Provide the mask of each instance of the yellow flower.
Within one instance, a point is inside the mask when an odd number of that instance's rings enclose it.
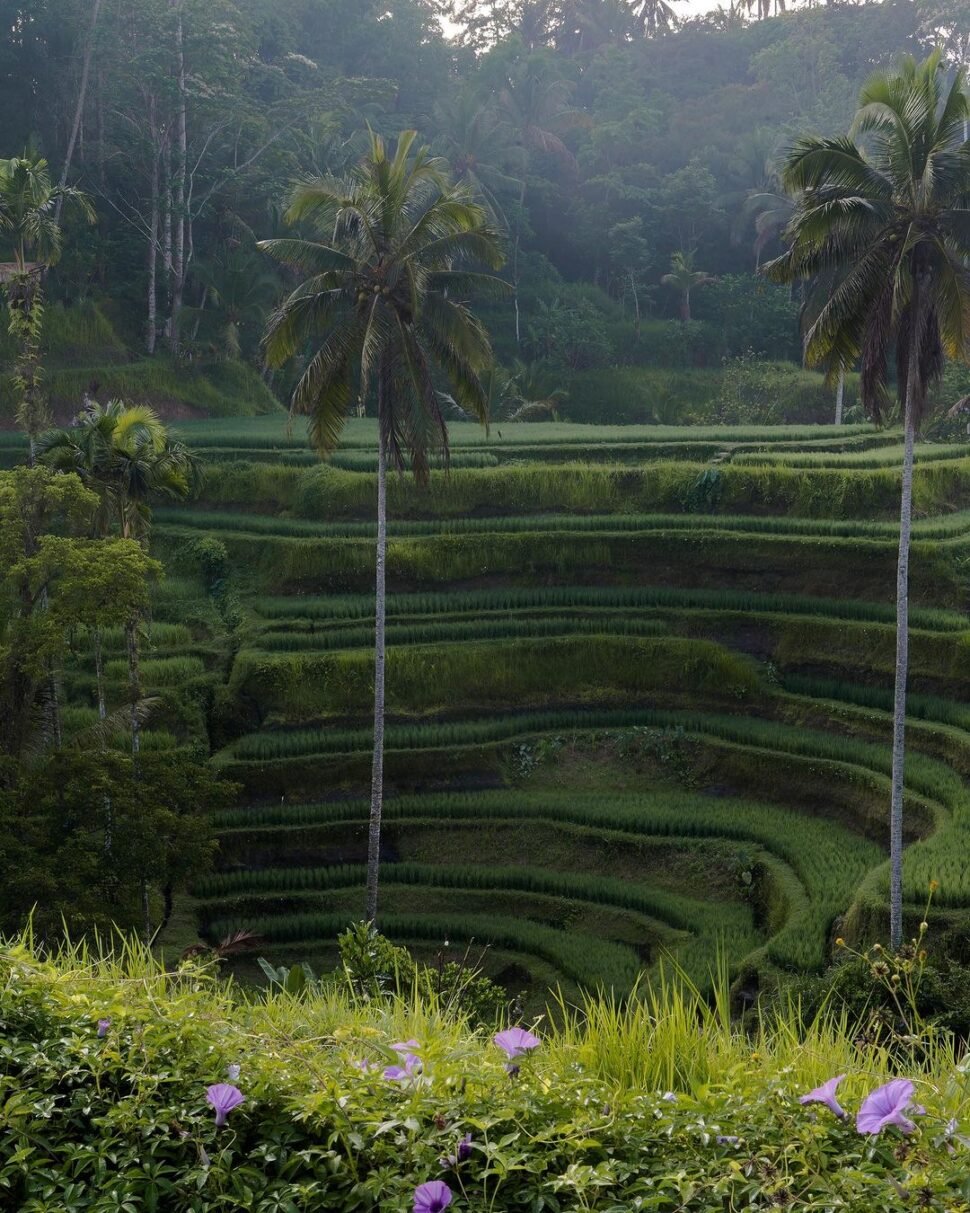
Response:
[[[839,948],[845,947],[845,941],[842,937],[838,937],[835,941],[835,946]]]
[[[938,890],[939,886],[939,881],[935,880],[931,880],[929,886],[930,892],[934,892]]]

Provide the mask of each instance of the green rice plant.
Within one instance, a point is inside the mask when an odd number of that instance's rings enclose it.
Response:
[[[730,910],[728,903],[698,900],[620,880],[518,866],[503,867],[395,862],[384,865],[381,882],[453,889],[472,888],[481,890],[498,889],[534,893],[577,901],[584,901],[632,910],[657,919],[679,930],[691,930],[699,919],[716,919]],[[363,886],[366,873],[365,865],[344,864],[334,867],[269,869],[213,873],[196,882],[192,892],[198,897],[212,902],[236,896],[258,893],[280,894]]]
[[[780,452],[768,450],[760,452],[743,452],[732,456],[732,462],[741,465],[772,465],[777,464],[790,468],[802,468],[811,469],[823,467],[862,469],[873,469],[902,465],[903,445],[895,445],[874,450],[839,452],[790,451]],[[915,447],[915,460],[923,463],[942,460],[949,461],[961,460],[970,456],[970,444],[941,444],[921,443]]]
[[[545,637],[478,643],[392,648],[387,657],[387,702],[390,713],[426,713],[468,705],[478,709],[580,698],[590,703],[676,686],[683,692],[740,700],[758,689],[758,677],[750,661],[706,640],[640,637],[621,638],[594,634],[586,637]],[[372,660],[366,650],[275,654],[244,650],[235,659],[229,689],[256,704],[263,715],[280,711],[292,720],[365,713],[371,696]]]
[[[145,648],[149,650],[182,648],[194,644],[193,632],[187,625],[180,623],[160,622],[152,619],[145,628],[143,643]],[[122,627],[113,627],[102,630],[102,641],[103,651],[107,654],[125,651],[126,642],[125,631]],[[193,596],[198,592],[193,589]]]
[[[850,598],[821,598],[804,595],[778,594],[719,588],[713,589],[660,586],[595,587],[587,586],[546,586],[392,594],[388,598],[388,617],[417,620],[424,616],[443,617],[467,614],[478,617],[486,613],[506,613],[539,610],[636,610],[653,609],[731,611],[748,613],[820,616],[868,622],[895,623],[895,609],[891,603],[868,602]],[[251,600],[252,609],[266,620],[336,621],[373,619],[373,598],[367,594],[332,596],[257,597]],[[914,606],[909,614],[912,626],[929,630],[966,632],[967,619],[961,612]]]
[[[839,700],[888,712],[892,710],[894,696],[891,688],[869,686],[837,680],[785,673],[780,676],[780,681],[785,690],[815,699]],[[944,698],[911,693],[907,694],[907,716],[919,720],[940,722],[970,732],[970,707]]]
[[[525,446],[569,443],[583,446],[595,441],[620,444],[695,441],[722,443],[840,443],[854,439],[873,442],[898,441],[899,431],[879,431],[867,423],[838,427],[810,425],[744,426],[596,425],[555,422],[503,422],[487,431],[475,422],[449,422],[450,445],[455,449],[486,446],[501,449],[504,445]],[[189,444],[200,448],[208,445],[307,446],[304,423],[291,424],[283,413],[261,417],[212,418],[174,423],[172,428]],[[341,449],[376,449],[377,429],[374,418],[347,418],[341,439]]]
[[[467,619],[422,625],[392,623],[385,629],[388,645],[452,643],[459,640],[477,641],[529,637],[538,638],[578,634],[599,634],[639,636],[660,636],[669,630],[662,621],[610,614],[600,618],[574,617],[475,620]],[[337,649],[372,648],[374,641],[373,625],[354,625],[343,628],[332,626],[322,630],[274,632],[260,634],[257,648],[263,652],[325,651]]]
[[[411,939],[477,941],[486,939],[493,945],[536,956],[550,963],[563,975],[590,988],[605,987],[630,992],[642,970],[634,948],[575,932],[568,932],[512,917],[384,913],[381,926],[391,937],[404,936]],[[271,943],[330,939],[348,927],[357,918],[351,910],[328,914],[283,915],[247,920],[244,927]],[[243,925],[239,919],[214,920],[209,929],[213,938],[220,938]]]
[[[534,824],[543,821],[558,829],[570,823],[613,834],[678,838],[725,838],[760,845],[786,867],[772,870],[782,904],[770,946],[774,962],[797,968],[819,968],[824,962],[828,930],[834,917],[848,906],[861,880],[884,857],[883,849],[837,822],[774,806],[730,799],[715,801],[705,796],[653,791],[644,797],[625,794],[457,793],[389,799],[386,808],[388,826],[436,822],[442,832],[441,853],[447,854],[447,832],[465,828],[486,830],[490,822],[502,821]],[[300,818],[310,816],[315,824],[366,821],[367,806],[362,802],[342,802],[302,809],[296,805],[251,811],[251,829],[260,819],[277,823],[287,819],[295,829]],[[245,815],[238,812],[222,822],[233,821],[243,831]]]
[[[143,684],[150,688],[177,687],[192,679],[205,675],[205,664],[199,657],[183,656],[170,657],[144,660],[140,662],[140,671]],[[128,665],[126,660],[109,660],[105,665],[105,676],[109,681],[124,682],[128,677]]]
[[[388,571],[392,592],[403,587],[448,585],[456,589],[499,578],[513,584],[575,584],[589,578],[593,569],[601,585],[643,581],[678,582],[702,588],[744,588],[770,577],[779,592],[836,598],[851,578],[859,598],[873,600],[886,597],[894,576],[896,545],[891,539],[812,538],[803,535],[725,533],[712,520],[707,528],[685,534],[676,528],[636,533],[553,532],[463,535],[441,534],[424,538],[394,538],[392,527],[388,550]],[[294,538],[226,531],[218,533],[247,590],[294,594],[369,591],[373,581],[374,544],[367,538]],[[956,555],[934,542],[915,538],[912,549],[913,589],[918,601],[946,606],[963,600]],[[169,526],[156,533],[156,551],[178,567],[198,531]]]

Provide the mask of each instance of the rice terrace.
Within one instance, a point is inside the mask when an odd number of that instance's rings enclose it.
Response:
[[[970,12],[966,0],[707,6],[700,0],[0,0],[0,556],[0,1209],[20,1213],[625,1213],[970,1213]]]

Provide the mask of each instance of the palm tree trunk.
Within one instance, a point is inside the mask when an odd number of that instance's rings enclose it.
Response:
[[[371,796],[368,842],[366,916],[368,923],[376,922],[377,910],[383,792],[383,761],[386,651],[385,644],[386,597],[386,557],[387,535],[386,502],[387,454],[380,426],[383,401],[379,390],[378,425],[378,488],[375,619],[374,727]]]
[[[843,419],[843,412],[845,381],[845,372],[844,368],[840,368],[836,397],[835,426],[841,426]]]
[[[902,477],[897,578],[896,658],[894,700],[890,831],[890,945],[897,950],[902,942],[902,871],[906,701],[908,668],[908,577],[912,506],[912,489],[915,435],[914,398],[915,377],[918,373],[918,335],[914,335],[909,364],[905,411],[905,435]]]

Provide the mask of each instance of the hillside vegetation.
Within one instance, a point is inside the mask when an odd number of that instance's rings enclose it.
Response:
[[[884,929],[891,692],[894,659],[895,467],[883,461],[896,436],[865,427],[710,431],[504,425],[501,437],[455,424],[453,470],[434,473],[427,494],[396,477],[390,488],[387,775],[381,928],[425,957],[487,943],[486,971],[541,1004],[548,985],[630,988],[668,952],[704,984],[722,947],[739,990],[825,967],[837,934],[861,943]],[[153,541],[170,574],[158,593],[143,680],[168,705],[154,723],[183,737],[204,734],[219,770],[244,786],[244,804],[219,814],[217,871],[194,885],[191,912],[211,942],[240,929],[256,931],[275,960],[332,964],[337,931],[361,915],[366,847],[373,628],[372,422],[352,422],[333,468],[288,462],[303,440],[270,419],[185,424],[181,434],[211,460],[200,500],[158,511]],[[917,923],[934,880],[933,928],[944,951],[961,935],[970,899],[965,873],[970,716],[960,700],[970,664],[970,633],[962,609],[970,514],[959,510],[970,463],[962,449],[925,446],[918,461],[913,587],[910,752],[906,790],[906,904]],[[82,661],[72,677],[77,691],[92,683]],[[489,465],[461,466],[476,451]]]

